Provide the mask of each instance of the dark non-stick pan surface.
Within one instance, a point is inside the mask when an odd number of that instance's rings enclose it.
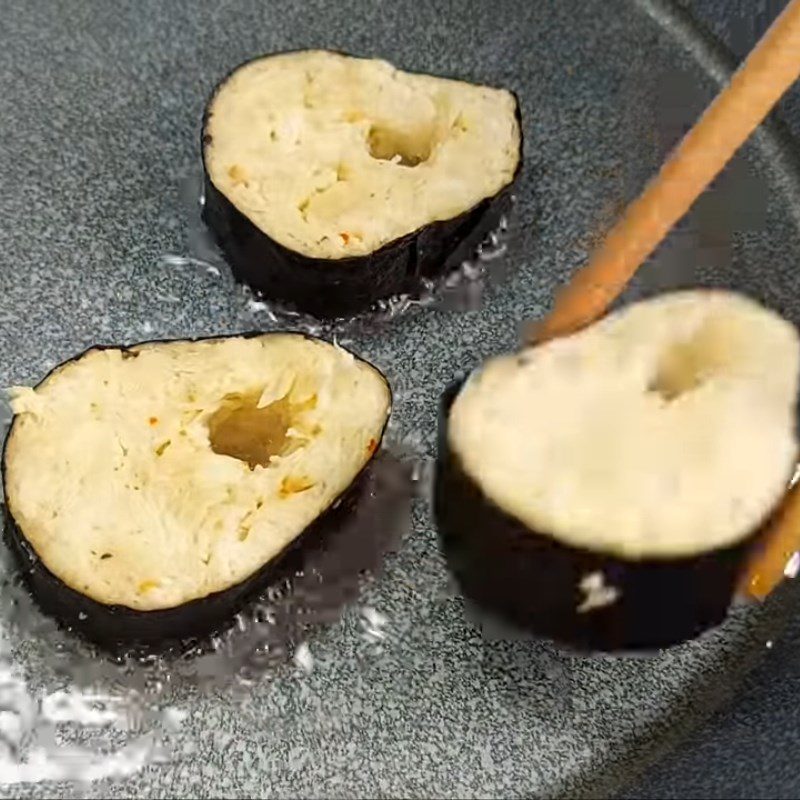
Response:
[[[375,332],[351,335],[348,344],[394,377],[396,430],[431,457],[438,395],[451,379],[493,352],[515,345],[520,320],[544,312],[554,287],[575,267],[627,199],[632,198],[725,78],[725,65],[679,6],[657,1],[581,0],[435,2],[351,0],[204,2],[130,0],[115,3],[29,2],[4,5],[0,29],[0,385],[34,382],[54,365],[93,344],[233,332],[254,327],[250,307],[211,273],[162,257],[189,252],[195,224],[184,196],[197,179],[199,123],[207,93],[231,67],[262,52],[319,46],[387,58],[398,66],[511,87],[521,99],[527,155],[509,246],[510,276],[474,311],[424,309]],[[430,510],[422,498],[416,506],[413,530],[359,602],[387,618],[380,648],[365,641],[356,609],[306,642],[314,660],[311,672],[287,666],[254,686],[244,707],[222,693],[187,693],[183,735],[195,748],[174,762],[80,789],[91,796],[390,796],[417,797],[601,795],[622,790],[725,702],[734,701],[741,677],[772,651],[787,618],[798,611],[798,595],[788,586],[761,607],[736,609],[727,624],[698,641],[647,659],[573,657],[542,643],[481,637],[452,589],[437,549]],[[773,126],[752,142],[638,278],[630,296],[686,285],[728,286],[748,292],[799,322],[800,172],[780,129]],[[78,790],[42,783],[0,789],[3,795],[41,797]],[[47,657],[46,643],[33,642],[21,651],[19,668],[35,675]]]

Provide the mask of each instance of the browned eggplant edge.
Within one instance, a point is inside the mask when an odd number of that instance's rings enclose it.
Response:
[[[112,652],[124,652],[136,647],[152,651],[166,650],[183,641],[208,638],[226,628],[245,605],[268,587],[292,576],[302,568],[308,549],[324,545],[326,534],[340,526],[355,507],[369,480],[372,464],[381,447],[392,409],[392,389],[384,373],[368,361],[351,353],[358,360],[374,369],[383,379],[389,392],[389,411],[374,452],[346,489],[300,534],[282,551],[241,582],[228,588],[168,609],[142,611],[118,604],[104,604],[81,594],[52,573],[41,560],[11,512],[6,477],[7,473],[6,456],[8,445],[13,435],[16,416],[12,419],[2,451],[3,487],[5,502],[5,538],[19,568],[21,577],[38,607],[61,626]],[[36,386],[41,386],[57,372],[95,350],[118,350],[126,353],[141,345],[208,341],[292,334],[314,341],[326,341],[303,332],[281,331],[254,332],[181,339],[150,340],[124,346],[95,345],[54,367]]]
[[[435,281],[472,256],[488,234],[497,228],[501,219],[511,208],[513,191],[521,174],[524,161],[523,132],[519,98],[512,90],[520,133],[518,159],[513,179],[494,195],[486,198],[452,219],[431,222],[400,238],[390,241],[371,253],[339,259],[308,257],[279,243],[262,231],[225,196],[211,181],[206,165],[206,149],[213,141],[206,132],[211,108],[217,94],[235,72],[253,62],[302,50],[290,50],[264,54],[239,64],[226,74],[212,90],[203,113],[200,148],[203,171],[204,201],[201,215],[231,267],[235,279],[264,297],[288,303],[300,310],[322,319],[335,319],[368,311],[376,302],[403,293],[420,294],[424,279]],[[355,57],[341,51],[326,50],[348,57]]]

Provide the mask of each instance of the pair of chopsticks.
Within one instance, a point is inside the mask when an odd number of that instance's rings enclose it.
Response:
[[[620,294],[640,267],[754,131],[800,74],[800,0],[791,0],[731,79],[680,143],[642,193],[626,210],[588,262],[556,296],[552,311],[541,321],[530,325],[526,332],[526,343],[535,344],[576,331],[601,317]],[[752,597],[763,600],[782,579],[787,562],[800,547],[800,482],[790,492],[766,534],[764,549],[750,564],[739,589]]]

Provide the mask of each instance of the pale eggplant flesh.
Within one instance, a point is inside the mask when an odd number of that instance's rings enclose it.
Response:
[[[19,388],[12,392],[13,418],[3,455],[7,539],[37,604],[60,623],[109,648],[158,645],[209,635],[230,623],[237,612],[264,587],[299,567],[307,548],[324,546],[325,537],[354,509],[392,408],[389,384],[377,369],[338,346],[302,334],[269,333],[204,339],[145,343],[127,347],[94,348],[54,369],[35,389]]]
[[[725,619],[743,568],[782,501],[797,460],[796,408],[800,347],[794,326],[749,300],[731,293],[697,291],[666,295],[626,308],[572,337],[493,360],[445,392],[441,409],[434,503],[441,546],[463,593],[478,607],[529,632],[583,651],[655,650],[692,639]],[[717,482],[716,497],[702,490]],[[565,395],[586,392],[587,401]]]
[[[239,66],[217,86],[206,108],[203,125],[204,219],[238,279],[268,299],[274,299],[324,319],[355,315],[396,294],[419,292],[424,282],[444,275],[469,257],[509,210],[522,163],[522,136],[518,103],[512,92],[443,78],[402,72],[381,60],[356,58],[327,51],[301,51],[264,56]]]

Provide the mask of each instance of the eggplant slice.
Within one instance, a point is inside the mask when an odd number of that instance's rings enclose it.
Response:
[[[422,278],[437,278],[470,256],[510,206],[512,185],[522,165],[522,139],[518,102],[510,91],[397,70],[385,61],[357,58],[326,51],[301,51],[264,56],[240,66],[217,86],[205,110],[202,144],[205,200],[202,214],[238,279],[265,297],[282,301],[324,319],[363,312],[380,299],[418,288]]]
[[[435,509],[442,546],[465,595],[486,611],[538,634],[584,650],[633,650],[666,647],[689,639],[724,620],[740,573],[768,518],[779,507],[797,462],[796,414],[800,345],[793,325],[737,293],[698,291],[673,293],[629,306],[577,334],[490,361],[445,395],[440,424]]]
[[[320,543],[357,490],[358,480],[378,449],[392,404],[387,381],[378,370],[340,347],[299,333],[271,333],[191,341],[150,342],[127,348],[94,349],[58,367],[36,387],[12,390],[13,420],[4,452],[4,485],[8,512],[7,533],[39,605],[65,624],[104,644],[149,644],[210,634],[226,624],[248,599],[274,579],[285,555],[302,541]]]

